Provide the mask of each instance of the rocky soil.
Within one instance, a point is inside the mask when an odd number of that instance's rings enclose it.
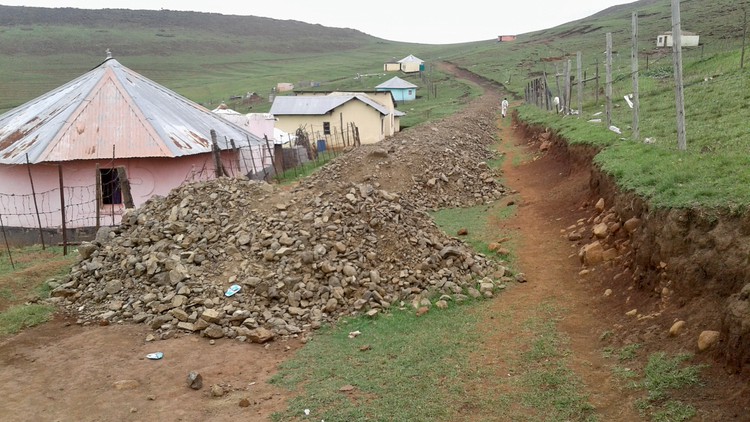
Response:
[[[486,204],[505,196],[505,188],[497,183],[498,173],[486,163],[495,157],[488,147],[494,140],[494,110],[471,108],[463,111],[472,115],[465,125],[435,123],[419,132],[407,131],[376,146],[364,146],[347,152],[301,183],[290,188],[232,177],[184,185],[163,198],[155,198],[124,216],[121,226],[102,230],[95,241],[79,246],[80,260],[66,277],[53,283],[52,302],[66,307],[82,324],[134,322],[148,324],[159,339],[193,331],[209,338],[231,337],[244,341],[265,342],[277,336],[300,335],[304,338],[313,330],[346,314],[375,314],[393,306],[447,306],[468,296],[488,297],[512,279],[505,268],[473,251],[460,240],[441,233],[426,212],[431,209]],[[228,297],[225,293],[232,284],[241,287],[238,293]]]

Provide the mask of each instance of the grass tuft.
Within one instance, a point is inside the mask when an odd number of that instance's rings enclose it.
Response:
[[[453,407],[463,391],[462,384],[475,372],[466,358],[478,334],[473,328],[477,322],[476,312],[467,312],[466,305],[455,305],[445,310],[432,309],[426,316],[416,317],[412,311],[398,310],[374,319],[358,317],[321,331],[294,359],[283,364],[280,371],[270,382],[291,389],[300,389],[301,395],[291,400],[288,409],[273,416],[274,420],[283,421],[303,420],[303,409],[311,409],[311,418],[346,421],[369,420],[436,420],[445,419],[455,411]],[[357,388],[350,395],[338,390],[347,384]],[[352,330],[363,333],[353,339],[347,336]]]
[[[54,307],[43,305],[34,304],[13,307],[0,314],[0,334],[5,335],[10,335],[15,334],[26,328],[31,327],[49,321],[54,311]]]

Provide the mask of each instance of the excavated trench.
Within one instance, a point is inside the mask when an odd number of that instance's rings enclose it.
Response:
[[[603,272],[623,289],[632,293],[627,300],[637,296],[641,310],[667,324],[681,319],[694,331],[681,339],[683,350],[697,350],[697,335],[704,330],[719,331],[720,335],[717,343],[705,352],[724,366],[728,373],[748,372],[750,366],[750,214],[735,214],[715,210],[654,208],[644,199],[632,193],[621,191],[612,178],[592,162],[597,152],[595,148],[570,144],[552,132],[542,136],[548,129],[516,122],[527,139],[544,139],[548,144],[544,149],[573,168],[582,166],[590,171],[589,188],[592,202],[600,198],[617,214],[620,222],[639,221],[639,227],[617,244],[618,258],[603,264],[607,270]]]

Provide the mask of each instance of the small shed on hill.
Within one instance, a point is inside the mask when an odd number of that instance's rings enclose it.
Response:
[[[410,73],[424,71],[425,69],[424,65],[424,61],[418,58],[413,55],[410,55],[398,61],[400,65],[401,71],[405,73]]]
[[[386,72],[397,72],[401,70],[401,63],[399,63],[394,57],[392,60],[385,63],[384,62],[384,66],[383,70]]]
[[[109,56],[103,63],[78,78],[0,116],[0,212],[6,227],[37,227],[37,214],[43,228],[74,228],[118,224],[125,208],[140,205],[155,195],[164,195],[184,182],[216,177],[220,170],[223,174],[243,174],[249,170],[239,162],[237,152],[232,146],[232,140],[241,141],[258,149],[265,148],[265,143],[255,135],[228,121],[199,105],[123,66]]]
[[[681,44],[684,47],[690,47],[699,46],[699,35],[695,33],[686,31],[682,31]],[[673,47],[673,36],[672,31],[667,31],[657,36],[656,47]]]
[[[294,85],[293,83],[285,82],[281,82],[277,84],[275,88],[276,92],[285,92],[294,90]]]
[[[499,35],[497,41],[500,42],[511,42],[516,40],[518,36],[514,35]]]
[[[416,99],[417,86],[405,80],[398,77],[394,77],[389,80],[375,87],[377,91],[390,91],[396,101],[411,101]]]

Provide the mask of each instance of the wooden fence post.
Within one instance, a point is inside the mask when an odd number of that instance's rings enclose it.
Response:
[[[129,180],[127,174],[125,167],[119,166],[121,167],[117,167],[117,171],[118,179],[120,183],[120,188],[122,196],[123,202],[126,208],[135,208],[134,202],[132,197]]]
[[[609,128],[612,124],[612,85],[613,81],[612,78],[612,33],[608,32],[606,35],[606,82],[605,90],[606,108],[606,123]]]
[[[638,12],[632,12],[632,36],[631,71],[632,77],[633,101],[633,110],[632,133],[633,139],[637,141],[640,137],[639,120],[639,75],[638,52]]]
[[[596,61],[595,86],[595,102],[597,106],[599,105],[599,101],[600,81],[600,76],[599,61],[597,57]]]
[[[101,214],[102,196],[102,185],[100,167],[99,163],[96,164],[95,184],[96,194],[95,192],[96,203],[95,207],[96,223],[95,227],[96,227],[97,233],[100,227]]]
[[[221,161],[220,150],[218,146],[217,137],[215,130],[211,128],[210,132],[212,143],[212,151],[213,159],[215,167],[215,177],[218,178],[222,177],[224,174],[223,167]]]
[[[35,190],[34,184],[32,176],[30,162],[29,163],[28,152],[26,155],[26,162],[30,181],[34,206],[37,219],[40,236],[41,245],[43,250],[45,250],[44,234],[40,218],[39,210]]]
[[[564,85],[564,114],[571,114],[571,78],[571,61],[569,58],[565,63],[564,72],[564,76],[565,80]]]
[[[246,136],[252,164],[253,170],[253,175],[257,174],[257,170],[253,150],[253,146],[250,141],[249,136]],[[263,166],[262,160],[261,162],[261,166]]]
[[[67,253],[67,230],[66,223],[65,202],[64,187],[63,172],[62,165],[58,164],[59,183],[60,193],[61,213],[62,223],[63,253],[66,257]]]
[[[6,248],[10,263],[12,268],[15,269],[15,265],[13,260],[11,251],[5,230],[5,227],[3,221],[3,217],[1,213],[0,214],[0,229],[2,229],[2,232]]]
[[[283,174],[287,169],[285,161],[286,161],[284,155],[283,146],[279,144],[274,144],[274,159],[276,166]]]
[[[687,149],[686,138],[685,120],[684,99],[684,92],[682,68],[682,61],[680,9],[680,4],[679,0],[672,0],[672,22],[673,44],[673,58],[675,82],[676,109],[677,115],[678,150],[684,151]]]
[[[279,170],[277,167],[276,160],[270,147],[270,143],[266,134],[264,137],[266,144],[269,156],[271,159],[272,165],[274,169],[275,177],[278,178],[280,177]]]
[[[583,84],[584,84],[582,68],[582,52],[578,51],[576,55],[577,57],[577,86],[578,108],[578,118],[580,118],[582,114],[583,94]]]
[[[111,201],[110,207],[111,221],[111,225],[114,226],[115,224],[115,209],[114,192],[115,188],[114,181],[113,177],[110,177],[111,191]],[[115,164],[115,156],[116,158],[115,149],[116,146],[113,143],[112,154],[112,160],[109,172],[110,176],[111,175],[116,172]]]

